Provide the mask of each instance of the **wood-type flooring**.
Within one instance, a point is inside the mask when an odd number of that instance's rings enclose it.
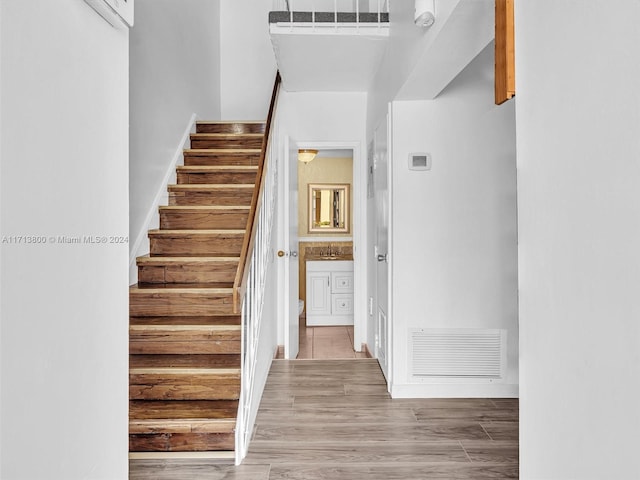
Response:
[[[356,480],[409,480],[436,479],[457,480],[518,479],[518,401],[514,399],[391,399],[387,393],[384,378],[375,359],[355,359],[351,360],[274,360],[265,389],[248,455],[241,466],[224,465],[214,460],[130,460],[130,479],[137,480],[233,480]]]

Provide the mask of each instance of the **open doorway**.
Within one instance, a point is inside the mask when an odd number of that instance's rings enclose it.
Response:
[[[297,201],[288,201],[286,217],[297,219],[297,238],[289,245],[297,253],[298,269],[297,282],[286,286],[288,293],[288,302],[297,302],[298,309],[287,308],[289,312],[297,311],[301,314],[295,319],[291,313],[284,328],[291,333],[290,322],[298,322],[298,349],[288,348],[290,352],[297,351],[297,355],[289,359],[328,359],[365,358],[371,356],[362,348],[366,318],[366,301],[361,298],[366,289],[363,268],[366,259],[359,257],[359,241],[364,230],[361,199],[359,145],[355,143],[328,144],[298,143],[298,149],[314,149],[318,153],[310,162],[297,161],[297,169],[289,168],[289,172],[297,171]],[[277,356],[287,359],[286,349]],[[298,211],[293,215],[292,208]]]

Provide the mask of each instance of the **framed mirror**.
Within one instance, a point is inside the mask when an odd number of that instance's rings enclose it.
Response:
[[[350,184],[308,184],[308,233],[349,233],[349,218],[350,207],[349,202],[350,194],[349,192]]]

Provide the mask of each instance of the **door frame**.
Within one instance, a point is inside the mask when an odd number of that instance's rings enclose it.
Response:
[[[373,136],[374,162],[374,171],[380,171],[380,166],[378,160],[379,141],[377,132],[383,129],[386,135],[386,164],[387,190],[386,194],[387,200],[387,226],[388,230],[387,247],[387,291],[383,293],[386,297],[386,325],[385,366],[381,365],[387,384],[387,389],[390,394],[393,383],[393,360],[394,342],[393,319],[394,315],[393,302],[393,221],[394,217],[393,194],[393,130],[392,126],[393,118],[393,105],[390,101],[387,109],[387,113],[374,130]],[[374,279],[372,295],[374,300],[372,325],[375,335],[374,356],[378,359],[379,346],[381,335],[379,317],[380,292],[378,290],[378,241],[377,234],[379,229],[377,203],[373,208],[375,212],[372,226],[375,238],[372,239],[374,256],[373,260],[374,270],[372,274]],[[374,182],[374,190],[377,182],[377,178]],[[378,192],[374,191],[374,199]]]
[[[366,253],[368,248],[366,235],[367,229],[366,203],[367,199],[367,159],[363,155],[361,142],[357,141],[350,142],[338,141],[298,141],[296,146],[300,149],[317,149],[321,150],[348,149],[353,150],[353,180],[352,184],[353,196],[352,206],[353,210],[353,227],[351,236],[354,247],[353,251],[354,267],[354,350],[359,352],[362,348],[362,343],[366,343],[367,333],[368,302],[367,297],[367,262]],[[290,214],[288,205],[281,204],[281,219]],[[285,292],[289,290],[289,285],[283,283],[283,298]],[[283,317],[281,327],[288,328]]]
[[[289,135],[285,135],[283,139],[285,167],[281,170],[282,174],[282,187],[281,191],[283,200],[289,199],[281,203],[287,207],[283,219],[283,240],[282,247],[283,251],[284,277],[283,305],[284,309],[282,317],[284,322],[284,359],[295,359],[299,352],[299,320],[298,309],[299,287],[299,268],[298,209],[298,143]],[[291,282],[292,278],[296,281],[295,290],[296,294],[292,295]]]

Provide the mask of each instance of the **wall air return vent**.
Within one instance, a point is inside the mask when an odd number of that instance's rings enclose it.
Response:
[[[410,329],[409,336],[410,373],[413,380],[430,379],[462,379],[466,378],[485,379],[491,381],[504,378],[506,359],[506,331],[495,329]]]

